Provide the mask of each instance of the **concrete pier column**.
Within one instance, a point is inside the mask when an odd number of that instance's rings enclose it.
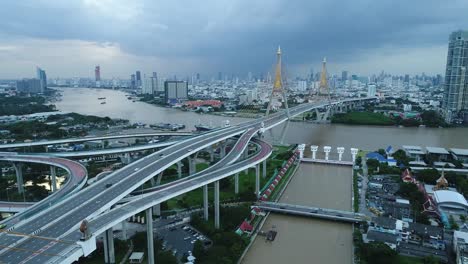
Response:
[[[56,175],[56,170],[55,166],[50,166],[51,176],[50,174],[51,178],[52,185],[51,188],[52,192],[55,192],[57,190]]]
[[[260,190],[259,192],[260,186],[260,176],[259,165],[256,165],[255,168],[256,175],[255,188],[255,193],[258,199],[260,196]]]
[[[23,164],[21,163],[13,163],[13,165],[15,169],[17,181],[18,189],[18,193],[20,194],[24,193],[24,189],[23,172]]]
[[[104,247],[105,263],[114,264],[115,264],[115,255],[114,244],[113,229],[111,228],[107,230],[106,231],[104,235]]]
[[[331,151],[331,146],[325,146],[323,147],[325,154],[325,160],[329,160],[329,154]]]
[[[355,162],[357,154],[358,154],[358,149],[356,148],[352,148],[350,149],[351,151],[353,164]]]
[[[188,157],[189,169],[189,175],[192,175],[196,173],[196,158],[194,157]]]
[[[298,145],[299,154],[299,158],[302,159],[303,159],[304,155],[305,146],[306,146],[305,144],[302,144]]]
[[[178,161],[177,164],[177,168],[178,178],[181,178],[182,176],[182,167],[183,165],[181,161]]]
[[[338,159],[339,157],[339,161],[342,161],[342,156],[345,150],[345,148],[343,147],[337,147],[337,151],[339,156]]]
[[[249,152],[248,146],[247,146],[244,151],[243,156],[243,157],[245,160],[248,156]]]
[[[221,159],[225,157],[226,153],[226,150],[227,142],[222,142],[220,145],[220,157]]]
[[[265,159],[263,162],[263,167],[262,165],[263,169],[263,175],[262,173],[263,178],[266,178],[267,174],[267,163]]]
[[[208,185],[204,185],[203,188],[203,196],[204,214],[204,218],[207,222],[209,218],[209,214],[208,210],[209,208],[208,197]]]
[[[128,239],[127,234],[127,219],[123,221],[122,222],[122,237],[125,241],[126,240]]]
[[[238,194],[239,192],[239,173],[236,173],[235,176],[235,194]]]
[[[154,264],[155,262],[154,253],[153,226],[152,209],[151,207],[146,210],[146,217],[147,237],[147,246],[148,258],[147,263],[150,264]]]
[[[156,204],[158,205],[154,205],[152,208],[153,214],[155,216],[160,216],[161,214],[161,208],[160,204]]]
[[[156,186],[156,182],[153,176],[150,180],[150,183],[152,187]]]
[[[311,144],[310,149],[312,153],[312,159],[314,159],[315,161],[316,157],[316,153],[318,150],[318,146],[316,145],[312,145]]]
[[[214,162],[214,150],[212,146],[210,146],[209,149],[210,158],[210,162]]]
[[[219,229],[220,227],[220,209],[219,190],[219,185],[220,187],[219,181],[215,181],[217,182],[214,182],[214,209],[215,225],[215,229]]]

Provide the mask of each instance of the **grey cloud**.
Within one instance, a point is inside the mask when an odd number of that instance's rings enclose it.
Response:
[[[167,1],[98,1],[110,12],[93,5],[93,0],[73,1],[34,0],[3,2],[0,16],[5,23],[0,23],[0,33],[16,36],[50,39],[73,39],[89,41],[118,43],[124,51],[134,55],[160,57],[168,60],[182,57],[205,62],[210,68],[200,65],[199,71],[221,71],[238,73],[266,71],[274,61],[274,51],[279,43],[285,51],[285,61],[292,65],[316,63],[324,56],[338,63],[348,63],[364,52],[390,46],[406,48],[438,46],[447,42],[448,34],[468,24],[468,3],[464,0],[445,2],[430,0],[407,1],[401,0],[358,0],[354,1],[338,0],[276,0],[251,1],[247,0]]]

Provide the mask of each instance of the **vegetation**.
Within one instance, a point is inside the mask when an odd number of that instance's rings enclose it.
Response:
[[[354,171],[353,176],[353,184],[354,200],[353,204],[354,210],[354,212],[359,212],[359,197],[358,180],[358,176],[356,172],[357,171]]]
[[[358,125],[380,125],[384,126],[401,125],[407,127],[412,127],[421,125],[425,125],[431,127],[447,126],[442,117],[439,113],[433,110],[423,111],[422,112],[419,118],[410,118],[404,119],[399,116],[392,118],[385,115],[381,113],[373,113],[373,107],[368,107],[366,112],[351,112],[342,114],[338,114],[334,115],[332,119],[332,123],[340,123]],[[393,110],[391,109],[385,109],[388,110]]]
[[[45,105],[45,98],[40,96],[26,97],[14,96],[10,97],[4,96],[0,96],[0,116],[5,115],[23,115],[41,112],[46,112],[55,111],[55,105]]]
[[[399,191],[396,194],[401,196],[409,200],[413,211],[415,215],[415,218],[416,222],[429,225],[430,223],[428,218],[426,214],[420,213],[423,211],[424,195],[420,192],[419,191],[416,185],[412,183],[407,183],[401,182]]]
[[[367,112],[349,112],[351,113],[337,114],[333,116],[331,122],[334,123],[340,123],[358,125],[375,125],[390,126],[395,124],[394,120],[384,115],[379,113]]]
[[[196,214],[192,216],[192,225],[203,233],[207,234],[213,241],[213,246],[205,250],[202,246],[194,244],[193,254],[197,259],[197,263],[203,263],[207,264],[216,263],[237,263],[237,261],[241,255],[248,243],[248,240],[236,234],[234,231],[241,222],[249,215],[250,211],[249,206],[238,206],[240,207],[221,208],[222,223],[221,230],[214,229],[213,221],[206,222],[201,217]]]
[[[451,215],[449,216],[449,220],[450,228],[453,230],[458,230],[459,228],[459,227],[454,218],[453,215]]]

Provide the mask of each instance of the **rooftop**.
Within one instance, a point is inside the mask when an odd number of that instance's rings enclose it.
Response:
[[[392,218],[384,217],[373,217],[372,219],[372,223],[373,221],[377,227],[378,226],[388,229],[395,229],[396,227],[396,219]]]
[[[401,146],[404,148],[402,149],[409,150],[417,150],[422,151],[422,148],[419,146],[405,145]]]
[[[465,198],[459,193],[454,191],[446,190],[440,190],[438,191],[434,191],[434,196],[438,204],[445,203],[451,203],[456,204],[463,207],[468,208],[468,204]]]
[[[437,147],[426,147],[427,152],[433,154],[449,154],[449,153],[445,148]]]
[[[453,153],[458,156],[468,156],[468,149],[452,148],[448,149]]]
[[[373,230],[369,230],[367,234],[367,239],[369,240],[387,243],[396,244],[397,244],[397,240],[398,236],[397,235],[388,233],[380,232]]]

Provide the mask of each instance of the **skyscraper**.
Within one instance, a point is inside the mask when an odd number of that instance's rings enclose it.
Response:
[[[131,77],[130,87],[133,89],[137,88],[136,87],[136,79],[135,74],[132,74]]]
[[[344,82],[348,80],[348,71],[342,71],[342,74],[341,81]]]
[[[444,96],[443,103],[444,115],[446,122],[453,122],[457,119],[462,119],[465,123],[468,122],[468,75],[467,71],[468,65],[468,31],[460,31],[456,31],[450,34],[449,40],[446,70]]]
[[[39,79],[40,83],[40,93],[44,93],[44,92],[47,87],[47,77],[45,71],[38,67],[37,68],[37,79]]]
[[[100,66],[98,64],[95,68],[95,81],[98,82],[101,80],[100,70]]]
[[[141,88],[142,84],[141,75],[140,71],[136,71],[136,88]]]

